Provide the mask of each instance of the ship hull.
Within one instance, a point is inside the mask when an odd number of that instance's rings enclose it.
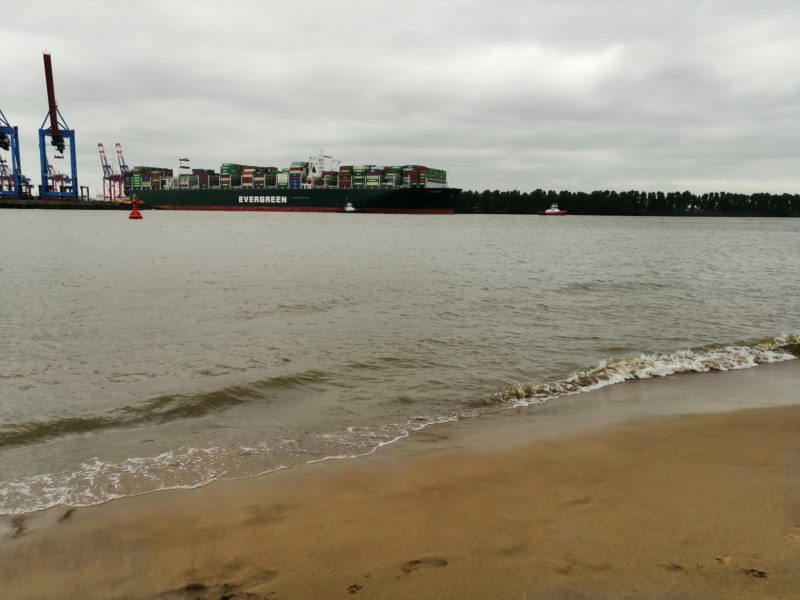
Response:
[[[176,210],[316,212],[343,212],[347,203],[351,203],[356,212],[371,213],[424,214],[452,214],[460,190],[452,188],[406,188],[384,189],[326,188],[303,189],[271,188],[234,188],[222,189],[135,190],[131,192],[146,208]]]

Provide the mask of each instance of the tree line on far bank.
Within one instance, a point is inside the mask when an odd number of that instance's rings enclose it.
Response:
[[[714,215],[740,216],[800,216],[800,194],[772,194],[766,193],[746,194],[722,192],[706,193],[699,195],[688,192],[596,191],[592,192],[548,191],[537,189],[531,192],[488,190],[482,192],[472,191],[463,191],[455,207],[456,212],[536,214],[545,210],[555,203],[572,214],[603,215]]]

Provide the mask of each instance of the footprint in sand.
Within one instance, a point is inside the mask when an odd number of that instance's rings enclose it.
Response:
[[[12,539],[20,537],[26,533],[27,529],[26,516],[16,516],[11,519],[10,524],[12,528],[10,534],[7,535]]]
[[[401,570],[406,573],[410,573],[417,570],[425,568],[430,568],[443,567],[447,566],[448,562],[442,555],[430,555],[413,560],[412,560],[404,564]]]
[[[724,556],[716,557],[717,562],[726,566],[730,566],[733,562],[733,557],[730,555],[722,555]]]
[[[800,543],[800,527],[796,527],[794,531],[787,536],[789,541],[792,542],[796,543]]]
[[[278,572],[271,570],[266,570],[259,573],[258,577],[262,583],[270,582],[278,577]]]
[[[71,518],[76,511],[77,509],[73,507],[70,507],[59,517],[58,522],[62,522],[66,521]]]
[[[747,569],[742,569],[742,572],[753,577],[760,578],[767,578],[767,572],[756,569],[751,568]]]

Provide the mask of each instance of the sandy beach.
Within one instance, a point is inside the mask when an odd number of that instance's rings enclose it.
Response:
[[[800,587],[800,406],[768,406],[796,389],[800,368],[793,362],[732,373],[697,375],[620,385],[604,391],[606,404],[624,407],[630,418],[604,419],[571,427],[548,428],[545,408],[435,428],[363,459],[327,462],[243,481],[221,482],[201,489],[163,492],[87,508],[64,508],[0,521],[0,579],[5,599],[79,598],[511,598],[515,599],[678,598],[797,598]],[[729,412],[640,416],[629,410],[651,392],[680,400],[712,387],[716,376],[722,393],[760,402],[763,408],[742,407],[732,397]]]

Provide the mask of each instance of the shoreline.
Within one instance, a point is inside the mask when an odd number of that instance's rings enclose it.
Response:
[[[797,351],[797,335],[786,335],[737,346],[711,347],[598,362],[595,366],[538,384],[511,388],[486,397],[484,402],[446,416],[411,417],[393,423],[392,432],[383,431],[379,440],[366,433],[358,440],[363,447],[353,451],[345,444],[327,449],[329,453],[295,454],[281,458],[260,453],[247,444],[219,449],[234,463],[244,455],[251,464],[232,472],[224,470],[200,481],[201,474],[209,474],[210,466],[195,461],[182,465],[182,472],[190,475],[182,480],[171,479],[169,462],[161,463],[167,483],[156,478],[136,480],[137,471],[126,468],[137,464],[142,473],[147,471],[136,457],[97,464],[107,468],[100,480],[94,478],[94,465],[81,465],[82,471],[33,475],[28,480],[12,478],[5,492],[0,486],[0,498],[5,497],[0,507],[0,518],[34,513],[62,505],[81,507],[95,506],[125,498],[176,489],[198,489],[214,483],[269,475],[286,469],[303,468],[318,462],[362,459],[396,444],[406,444],[432,427],[437,432],[446,424],[468,432],[474,427],[484,434],[504,425],[511,415],[516,424],[528,411],[534,420],[523,424],[529,434],[540,429],[539,419],[549,419],[548,427],[567,432],[570,427],[603,424],[631,418],[664,414],[684,414],[763,406],[763,402],[751,399],[731,405],[731,399],[739,396],[738,383],[738,371],[795,361]],[[770,386],[781,386],[777,396],[791,398],[792,370],[800,371],[800,362],[793,367],[771,371]],[[674,381],[691,381],[698,386],[697,393],[688,398],[671,397],[669,390]],[[174,464],[192,455],[193,447],[180,447],[178,457],[161,454],[143,458],[153,465],[164,458]],[[136,429],[112,431],[101,428],[100,433],[114,436],[117,444],[123,435],[136,434]],[[622,384],[630,386],[623,395],[611,390]],[[84,444],[90,452],[93,438],[87,437]],[[88,487],[79,487],[74,477],[82,479]],[[632,390],[640,390],[639,396],[630,401]]]
[[[77,510],[64,507],[0,521],[0,575],[6,593],[15,598],[293,598],[297,597],[440,598],[579,598],[662,597],[665,592],[693,597],[792,598],[800,582],[800,406],[753,407],[791,403],[800,368],[792,361],[740,371],[632,382],[579,395],[557,407],[533,406],[508,414],[432,427],[359,460],[329,461],[252,478],[216,482],[198,489],[162,491]],[[686,399],[701,393],[726,397],[705,398],[704,414],[686,415]],[[634,410],[659,397],[677,400],[659,415]]]

